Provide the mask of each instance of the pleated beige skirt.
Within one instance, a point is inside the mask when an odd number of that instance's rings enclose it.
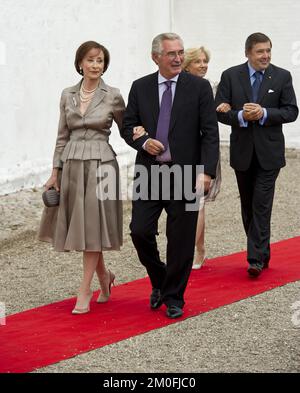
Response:
[[[119,175],[119,168],[116,160],[103,163],[98,160],[67,160],[64,164],[61,176],[60,189],[60,203],[58,207],[44,208],[38,235],[38,240],[51,242],[56,251],[91,251],[98,252],[108,250],[119,250],[122,243],[122,203],[120,194]]]

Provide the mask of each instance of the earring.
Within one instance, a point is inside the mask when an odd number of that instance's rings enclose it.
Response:
[[[83,69],[81,67],[79,71],[82,76],[83,74]]]

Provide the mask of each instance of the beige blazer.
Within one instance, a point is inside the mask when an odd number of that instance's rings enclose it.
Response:
[[[83,116],[80,111],[80,102],[79,91],[82,80],[76,85],[63,90],[60,103],[60,117],[57,137],[53,160],[53,167],[61,168],[64,162],[69,159],[87,160],[94,159],[100,160],[104,162],[115,159],[116,154],[108,142],[111,127],[114,119],[120,129],[122,125],[123,114],[125,110],[125,104],[119,89],[106,85],[102,79],[93,98]]]

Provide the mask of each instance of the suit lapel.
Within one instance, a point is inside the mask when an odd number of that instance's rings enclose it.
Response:
[[[252,93],[252,89],[249,75],[249,71],[247,63],[244,63],[241,67],[240,74],[239,72],[239,77],[241,81],[241,85],[242,85],[245,92],[245,94],[248,100],[248,102],[252,102],[253,100]]]
[[[264,74],[264,75],[261,86],[260,87],[258,96],[257,103],[260,103],[270,87],[272,82],[272,76],[273,68],[271,64],[270,64],[268,68],[266,70]]]
[[[86,110],[85,114],[87,114],[93,111],[101,102],[105,96],[108,90],[107,86],[106,85],[103,80],[101,80],[99,85],[95,92],[95,94]]]
[[[185,100],[186,95],[185,92],[187,81],[185,77],[185,72],[181,72],[178,78],[175,92],[175,96],[173,102],[171,114],[170,125],[170,129],[169,127],[170,133],[174,127],[176,122],[177,116],[177,115],[180,111],[182,104]]]
[[[153,74],[147,86],[146,97],[147,95],[147,100],[149,104],[149,108],[152,108],[152,115],[155,126],[152,128],[156,127],[159,115],[159,97],[158,76],[158,72],[157,72]]]
[[[69,92],[70,94],[70,104],[74,109],[77,113],[81,115],[80,108],[80,99],[79,92],[82,80],[80,82],[72,87]]]

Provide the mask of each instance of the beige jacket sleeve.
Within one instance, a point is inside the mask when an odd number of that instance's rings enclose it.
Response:
[[[114,98],[113,112],[113,116],[114,120],[118,126],[119,130],[121,130],[122,126],[123,118],[125,110],[125,103],[121,94],[120,93],[119,89],[118,91]]]
[[[54,154],[53,161],[53,168],[62,168],[63,164],[61,160],[61,156],[65,146],[69,140],[70,136],[70,133],[67,125],[65,108],[66,100],[66,95],[63,90],[61,97],[60,104],[60,117],[59,121],[58,132]]]

